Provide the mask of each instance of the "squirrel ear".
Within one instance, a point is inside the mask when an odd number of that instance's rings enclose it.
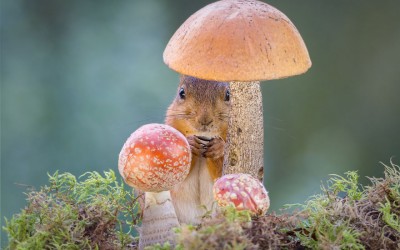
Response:
[[[197,78],[192,76],[186,75],[181,75],[180,80],[180,85],[187,84],[199,84],[197,83],[202,82],[206,81],[207,83],[207,80]]]
[[[185,82],[189,80],[188,78],[190,78],[190,76],[184,75],[180,75],[180,79],[179,80],[181,86],[184,82]]]

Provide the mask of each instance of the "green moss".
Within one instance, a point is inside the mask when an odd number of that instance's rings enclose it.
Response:
[[[399,217],[400,213],[399,205],[400,191],[399,193],[400,174],[399,167],[393,163],[389,166],[384,165],[385,169],[385,178],[370,178],[372,185],[363,187],[358,183],[359,175],[355,172],[349,172],[345,173],[346,177],[335,175],[327,182],[328,186],[322,188],[323,194],[315,196],[310,199],[301,207],[304,218],[297,227],[302,228],[295,233],[303,246],[315,249],[395,249],[400,247]]]
[[[358,183],[359,176],[357,172],[355,171],[350,171],[345,173],[346,177],[344,177],[337,175],[333,174],[331,178],[328,182],[330,184],[329,189],[329,191],[333,193],[336,197],[340,192],[344,192],[350,199],[350,201],[356,201],[361,199],[363,194],[362,190],[362,186]]]
[[[248,212],[237,212],[232,206],[222,210],[222,213],[216,217],[203,219],[203,224],[199,226],[185,225],[178,230],[178,249],[193,249],[206,250],[213,249],[240,250],[248,248],[254,245],[244,232],[247,223],[248,226],[250,222],[250,217]]]
[[[134,240],[130,235],[137,221],[137,217],[135,212],[137,204],[130,189],[126,190],[123,184],[118,182],[113,171],[105,172],[103,176],[96,172],[90,172],[83,175],[78,178],[68,173],[49,175],[49,186],[42,187],[39,191],[31,190],[27,195],[28,206],[7,221],[4,228],[8,235],[9,243],[7,249],[124,249],[129,247]]]
[[[387,202],[385,204],[381,204],[381,207],[379,211],[382,212],[382,218],[385,223],[392,228],[399,232],[400,232],[400,224],[399,215],[395,213],[392,213],[392,205],[390,201],[388,199]]]
[[[270,214],[254,217],[250,220],[237,220],[237,214],[227,209],[214,220],[204,220],[203,224],[197,227],[187,226],[178,231],[179,239],[179,244],[185,248],[193,248],[198,246],[202,249],[212,249],[216,248],[227,249],[400,249],[399,217],[400,213],[400,172],[398,166],[392,163],[388,166],[384,165],[385,178],[370,178],[372,185],[363,187],[358,182],[359,176],[356,171],[346,172],[345,176],[333,175],[322,188],[322,193],[311,197],[302,205],[288,206],[298,208],[294,213],[280,215]]]
[[[215,216],[210,212],[206,213],[200,225],[185,225],[176,229],[178,239],[176,249],[344,249],[400,249],[400,168],[392,162],[389,166],[384,165],[384,178],[369,178],[371,184],[363,187],[358,182],[359,177],[356,171],[346,172],[344,176],[333,175],[322,188],[322,193],[311,197],[302,205],[290,206],[297,208],[294,212],[276,215],[275,213],[252,217],[247,211],[238,211],[231,207],[224,208]],[[8,220],[4,229],[8,234],[9,242],[8,249],[121,249],[136,248],[137,239],[131,236],[138,221],[137,210],[137,203],[130,189],[126,190],[122,182],[117,182],[114,172],[110,171],[101,175],[95,172],[87,173],[78,178],[68,173],[49,175],[49,184],[38,191],[32,190],[27,194],[28,206]],[[156,250],[171,249],[168,244],[160,244],[147,248]]]
[[[328,182],[328,188],[322,187],[324,193],[310,198],[302,208],[302,212],[305,216],[305,219],[300,221],[300,225],[297,226],[303,230],[296,233],[302,245],[314,249],[365,249],[360,240],[361,233],[357,230],[351,227],[351,221],[355,218],[347,217],[343,210],[350,210],[354,211],[354,203],[362,198],[363,194],[359,189],[358,176],[357,172],[347,172],[345,177],[334,175]],[[346,197],[342,199],[337,195],[340,193]]]

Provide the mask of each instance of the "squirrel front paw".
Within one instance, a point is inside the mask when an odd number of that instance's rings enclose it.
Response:
[[[191,149],[192,154],[196,156],[203,156],[204,152],[205,153],[208,141],[202,140],[198,137],[194,135],[190,136],[188,136],[187,139]]]
[[[191,148],[192,154],[203,157],[208,158],[216,159],[220,158],[224,156],[224,152],[225,142],[221,137],[216,137],[210,138],[202,136],[198,136],[192,135],[194,136],[188,136],[187,139]]]
[[[224,153],[225,142],[220,136],[211,138],[203,136],[192,136],[188,137],[189,144],[190,144],[192,149],[192,153],[197,156],[200,156],[206,158],[217,159],[223,157]]]
[[[203,152],[203,157],[208,158],[217,159],[223,157],[224,155],[225,141],[220,137],[213,137],[206,146],[206,149],[204,153]]]

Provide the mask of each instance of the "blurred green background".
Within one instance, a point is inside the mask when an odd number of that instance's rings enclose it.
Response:
[[[24,207],[26,185],[38,187],[47,183],[47,173],[67,171],[79,176],[87,171],[117,170],[118,153],[129,134],[144,123],[163,122],[166,108],[174,97],[179,75],[167,68],[162,61],[163,50],[175,30],[193,13],[211,1],[149,1],[7,0],[1,3],[1,222]],[[312,0],[306,1],[272,0],[268,2],[286,14],[297,27],[306,43],[313,63],[312,67],[307,74],[286,79],[266,82],[262,85],[265,120],[265,184],[271,195],[272,210],[278,211],[284,204],[301,202],[308,196],[319,192],[320,183],[333,173],[342,174],[348,170],[358,170],[361,176],[381,176],[383,170],[378,161],[388,163],[393,155],[393,161],[399,163],[400,149],[400,1],[347,0],[329,1]],[[7,241],[2,233],[2,246]]]

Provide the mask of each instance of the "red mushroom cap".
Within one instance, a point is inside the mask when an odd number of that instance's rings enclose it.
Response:
[[[191,157],[190,147],[185,137],[177,130],[167,125],[161,124],[148,124],[141,127],[130,135],[120,152],[118,165],[119,171],[126,183],[131,186],[146,192],[158,192],[168,190],[172,187],[185,179],[188,174],[190,169]]]
[[[229,174],[223,176],[216,181],[213,188],[214,197],[217,202],[219,206],[226,206],[231,204],[234,205],[237,210],[249,210],[253,213],[257,214],[261,214],[265,213],[268,209],[270,204],[268,193],[260,181],[248,174]]]

